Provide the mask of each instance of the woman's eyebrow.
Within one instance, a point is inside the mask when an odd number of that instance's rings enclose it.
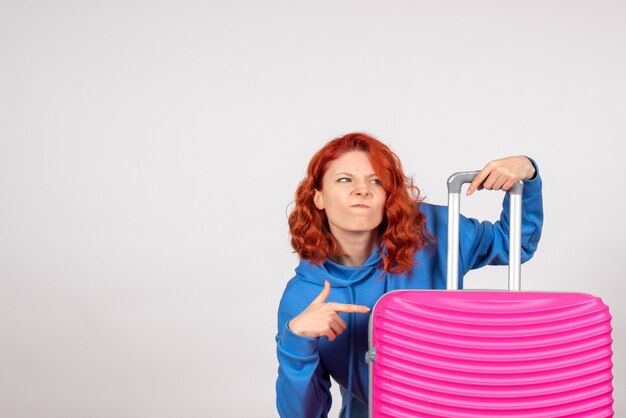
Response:
[[[345,172],[338,172],[334,174],[336,175],[334,176],[341,175],[354,176],[353,174]],[[378,175],[374,173],[372,174],[366,175],[367,178],[375,177]]]

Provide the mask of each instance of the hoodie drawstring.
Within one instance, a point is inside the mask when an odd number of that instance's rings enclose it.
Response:
[[[354,366],[354,342],[355,336],[354,313],[348,313],[348,324],[350,336],[349,347],[348,381],[347,392],[348,398],[346,404],[346,411],[345,418],[350,418],[350,413],[352,397],[353,378]],[[355,298],[353,286],[349,286],[350,303],[355,305]],[[388,289],[388,275],[385,273],[384,280],[384,287],[383,294],[387,293]]]
[[[354,351],[354,318],[354,313],[349,313],[349,333],[350,337],[349,346],[348,383],[347,391],[348,399],[346,405],[346,418],[350,418],[350,413],[352,397],[353,375]],[[349,287],[350,299],[350,303],[353,304],[355,303],[354,292],[352,286]]]

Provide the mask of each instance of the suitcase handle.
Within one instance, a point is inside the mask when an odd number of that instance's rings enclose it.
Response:
[[[458,172],[451,175],[448,179],[448,236],[447,259],[447,275],[446,284],[448,290],[458,290],[459,235],[460,195],[463,184],[471,182],[480,171],[472,171],[470,172]],[[510,197],[509,254],[508,290],[521,291],[521,213],[522,209],[521,198],[523,187],[523,181],[519,180],[508,192]]]

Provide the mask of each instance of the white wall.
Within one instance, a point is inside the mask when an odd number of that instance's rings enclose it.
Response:
[[[445,203],[445,178],[453,171],[479,168],[490,159],[523,152],[537,159],[544,179],[545,227],[539,251],[523,272],[525,288],[589,292],[602,297],[613,311],[616,415],[625,415],[626,365],[626,312],[623,262],[626,201],[622,189],[626,127],[626,3],[622,1],[273,1],[2,1],[0,11],[0,417],[274,417],[276,309],[280,295],[297,262],[289,246],[285,211],[314,151],[330,139],[350,131],[363,130],[378,136],[395,150],[431,202]],[[485,192],[465,202],[468,214],[496,217],[501,195]],[[471,275],[468,285],[503,287],[504,270],[487,269]]]

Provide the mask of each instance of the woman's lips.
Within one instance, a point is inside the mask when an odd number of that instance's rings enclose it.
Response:
[[[356,204],[358,205],[353,205],[350,207],[357,208],[369,208],[369,206],[362,204]]]

